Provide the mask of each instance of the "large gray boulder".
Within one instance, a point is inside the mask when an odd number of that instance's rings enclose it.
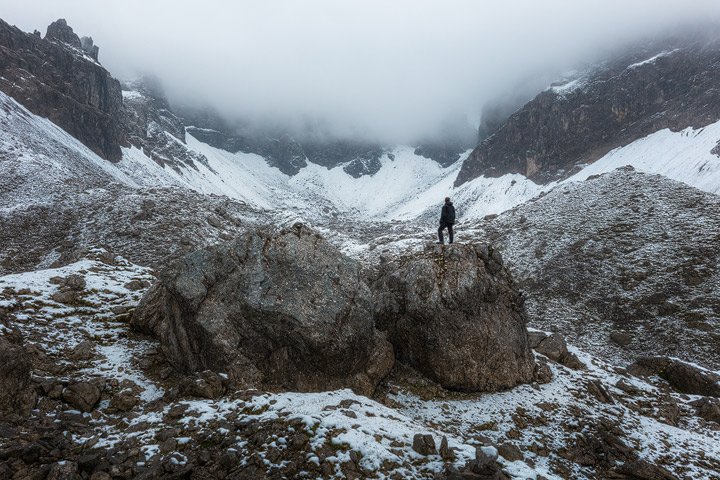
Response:
[[[242,387],[276,390],[317,391],[349,387],[360,393],[369,394],[392,367],[394,360],[391,346],[373,326],[371,291],[363,281],[359,264],[341,253],[315,232],[297,223],[292,228],[273,233],[262,231],[250,232],[230,242],[194,252],[170,265],[142,300],[131,319],[133,327],[157,336],[167,357],[176,368],[187,373],[208,370],[226,373]]]
[[[531,380],[534,368],[534,358],[529,345],[526,327],[526,317],[523,300],[503,266],[499,252],[487,246],[454,244],[450,246],[426,248],[425,251],[382,263],[372,286],[374,294],[376,326],[387,333],[398,360],[409,365],[446,388],[464,391],[492,391],[506,389]]]

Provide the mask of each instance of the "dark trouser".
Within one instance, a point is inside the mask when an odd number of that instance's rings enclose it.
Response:
[[[442,222],[438,230],[438,234],[439,242],[444,243],[443,231],[446,227],[448,229],[449,241],[449,243],[453,244],[453,225],[451,224],[446,223]]]

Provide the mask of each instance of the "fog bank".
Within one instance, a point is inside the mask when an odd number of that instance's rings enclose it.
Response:
[[[0,0],[0,18],[27,31],[38,29],[44,34],[48,23],[63,16],[80,36],[92,36],[100,48],[100,60],[116,77],[129,78],[148,72],[159,76],[173,102],[207,102],[227,116],[292,121],[318,120],[336,135],[354,135],[391,142],[409,141],[438,131],[451,118],[463,115],[477,122],[483,103],[520,85],[541,85],[545,80],[577,63],[632,39],[658,33],[681,23],[720,17],[720,2],[709,0],[684,1],[658,0],[505,0],[384,1],[374,0],[284,0],[248,1],[131,0],[117,1],[77,0]]]

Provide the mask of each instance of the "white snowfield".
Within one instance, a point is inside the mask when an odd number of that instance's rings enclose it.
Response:
[[[590,176],[605,173],[626,165],[631,165],[639,171],[658,174],[687,184],[709,193],[720,194],[720,156],[710,153],[720,142],[720,121],[699,129],[688,128],[679,132],[675,132],[665,129],[638,140],[624,147],[613,150],[596,162],[589,165],[566,181],[582,181]]]

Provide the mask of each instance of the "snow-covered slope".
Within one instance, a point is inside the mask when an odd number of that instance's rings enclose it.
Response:
[[[30,202],[35,203],[52,202],[52,193],[63,189],[67,194],[79,188],[93,188],[113,183],[135,188],[135,182],[111,163],[101,158],[72,136],[45,118],[34,115],[6,94],[0,92],[0,174],[0,208],[12,209]]]
[[[232,153],[209,146],[188,135],[186,145],[165,132],[172,141],[207,159],[207,165],[200,162],[181,168],[163,167],[135,147],[123,149],[123,159],[115,164],[103,160],[75,139],[47,120],[33,115],[6,95],[0,94],[2,132],[0,132],[0,149],[18,164],[12,175],[1,182],[9,203],[18,199],[12,192],[45,191],[58,187],[65,178],[82,178],[85,183],[94,185],[116,182],[130,188],[172,186],[207,194],[223,195],[263,209],[292,212],[310,221],[340,217],[362,221],[406,221],[423,219],[423,224],[435,221],[437,207],[446,195],[454,198],[461,221],[475,220],[510,209],[560,184],[538,185],[521,175],[507,175],[497,178],[479,177],[458,187],[452,186],[462,162],[444,168],[432,160],[416,155],[411,147],[399,146],[381,158],[382,168],[375,174],[355,178],[345,172],[342,165],[330,169],[311,163],[294,176],[288,176],[255,154]],[[712,193],[720,193],[720,157],[711,152],[720,140],[720,122],[698,130],[689,128],[680,132],[660,131],[613,151],[561,183],[581,181],[592,175],[608,172],[620,166],[631,165],[639,170],[664,175]]]
[[[519,175],[510,175],[497,179],[480,178],[457,189],[452,185],[460,166],[459,162],[446,168],[441,167],[437,162],[415,154],[411,147],[399,146],[381,158],[382,167],[377,173],[356,178],[346,173],[341,165],[330,169],[311,163],[294,176],[290,176],[271,166],[260,156],[240,152],[234,154],[205,144],[187,134],[187,148],[204,156],[209,165],[197,164],[196,169],[186,168],[179,172],[159,165],[152,161],[139,150],[134,148],[125,149],[123,159],[117,166],[122,172],[143,185],[177,185],[203,193],[225,195],[265,209],[283,209],[307,214],[335,212],[361,220],[410,220],[439,205],[445,196],[457,197],[465,206],[462,212],[467,217],[478,218],[488,214],[501,212],[538,194],[542,188]]]
[[[375,174],[355,178],[347,174],[341,166],[330,169],[310,163],[295,176],[289,176],[268,165],[263,158],[255,154],[231,153],[209,146],[188,135],[187,148],[208,158],[208,166],[197,164],[197,170],[187,168],[180,173],[157,165],[136,149],[126,149],[119,169],[137,182],[148,185],[154,183],[179,185],[199,192],[225,195],[263,208],[322,213],[334,212],[360,220],[410,220],[426,216],[434,218],[438,206],[446,195],[456,200],[461,220],[474,220],[510,209],[562,183],[582,181],[592,175],[609,172],[621,166],[630,165],[641,171],[660,174],[712,193],[720,193],[720,158],[712,152],[720,140],[720,122],[698,130],[689,128],[680,132],[660,131],[613,151],[566,180],[541,186],[521,175],[510,174],[497,178],[479,177],[458,187],[452,186],[460,167],[460,162],[445,168],[433,161],[415,154],[411,147],[399,146],[381,158],[382,168]]]
[[[679,132],[675,132],[665,129],[638,140],[624,147],[613,150],[596,162],[588,166],[567,181],[582,181],[590,176],[608,172],[629,164],[638,170],[662,175],[714,194],[720,194],[720,122],[718,122],[701,129],[688,128]],[[719,150],[717,154],[712,152],[715,148]]]

